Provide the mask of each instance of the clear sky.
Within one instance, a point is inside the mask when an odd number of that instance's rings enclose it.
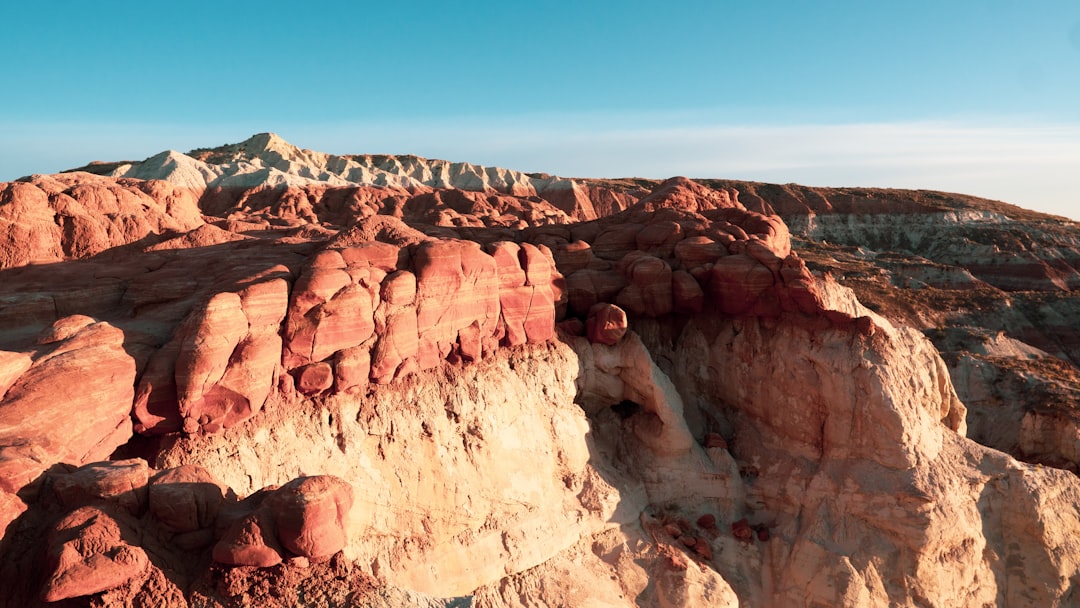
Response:
[[[255,132],[274,131],[298,146],[334,153],[407,153],[572,176],[721,177],[810,184],[929,188],[977,194],[1080,219],[1080,3],[1075,0],[951,0],[891,2],[818,0],[711,2],[573,1],[485,2],[125,2],[56,0],[5,4],[0,39],[0,180],[70,168],[94,160],[142,159],[162,150],[213,146],[243,140]]]

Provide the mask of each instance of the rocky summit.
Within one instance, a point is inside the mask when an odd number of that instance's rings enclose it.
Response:
[[[95,162],[75,170],[0,185],[0,606],[472,606],[1039,607],[1080,605],[1080,229],[1071,221],[969,196],[927,191],[807,187],[721,180],[574,179],[409,156],[331,155],[298,148],[266,132],[237,144],[122,162]]]

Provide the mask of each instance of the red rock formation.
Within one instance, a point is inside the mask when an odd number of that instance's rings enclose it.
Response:
[[[153,358],[141,382],[135,407],[140,432],[167,433],[181,428],[213,430],[230,427],[259,411],[271,390],[281,357],[281,339],[277,333],[286,311],[288,284],[280,278],[254,282],[239,292],[220,292],[192,311],[177,330],[172,341]]]
[[[536,228],[525,235],[539,244],[501,240],[480,230],[467,233],[487,246],[469,240],[426,236],[391,218],[369,217],[335,239],[303,266],[287,300],[289,269],[264,271],[230,289],[210,291],[145,363],[133,407],[141,433],[212,432],[235,425],[257,413],[270,394],[281,364],[295,375],[295,387],[304,394],[351,390],[370,382],[384,384],[414,372],[433,368],[445,361],[477,361],[498,347],[550,341],[563,313],[587,317],[586,332],[595,341],[612,344],[630,323],[606,303],[617,303],[632,316],[654,317],[714,310],[725,314],[775,317],[787,313],[814,314],[820,310],[813,281],[802,262],[790,252],[789,238],[782,221],[743,210],[730,192],[711,192],[685,179],[670,180],[631,211],[571,227]],[[25,355],[7,355],[6,402],[21,403],[24,383],[34,377]],[[152,307],[170,301],[137,274],[127,292],[136,307]],[[199,283],[179,265],[165,274],[156,267],[150,273],[181,297]],[[76,315],[53,327],[40,341],[50,344],[78,332],[93,319]],[[210,234],[196,239],[210,246],[235,241]],[[39,468],[30,467],[11,487],[18,488]],[[19,459],[14,456],[4,459],[9,471]],[[479,201],[472,194],[459,201]],[[566,281],[557,264],[565,264]]]
[[[351,486],[339,479],[327,475],[295,479],[280,488],[265,489],[242,502],[226,507],[217,524],[224,532],[213,550],[214,561],[230,565],[268,567],[281,562],[283,556],[294,555],[320,560],[326,559],[343,548],[346,541],[344,527],[352,502]]]
[[[27,181],[0,183],[0,222],[5,226],[0,233],[0,269],[88,256],[147,237],[171,231],[188,231],[202,224],[196,197],[191,191],[162,181],[114,180],[83,173],[50,175],[35,175]]]
[[[130,532],[124,533],[120,523],[111,517],[107,512],[95,507],[84,507],[69,514],[56,524],[48,541],[49,577],[41,597],[48,603],[70,598],[89,595],[116,587],[143,573],[149,565],[149,560],[142,548],[130,546],[123,538],[132,536]]]
[[[666,208],[698,213],[714,209],[744,209],[738,199],[738,192],[734,189],[713,189],[683,177],[673,177],[663,182],[649,194],[638,201],[633,207],[649,211],[654,211]]]
[[[706,530],[716,530],[717,526],[715,516],[711,514],[706,514],[699,517],[696,522],[698,526]]]
[[[197,465],[186,465],[157,473],[149,482],[148,489],[149,510],[164,527],[182,536],[186,540],[198,539],[197,533],[201,530],[209,532],[214,527],[218,513],[226,499],[227,489],[206,469]],[[206,546],[213,537],[209,536],[200,546]]]
[[[296,388],[302,393],[308,395],[312,395],[320,393],[332,387],[334,383],[334,369],[328,362],[318,362],[302,366],[298,371],[296,382]]]
[[[136,591],[143,583],[163,576],[159,568],[177,568],[172,577],[188,568],[203,568],[209,554],[221,564],[267,567],[298,556],[323,561],[340,551],[346,543],[345,528],[352,503],[352,487],[340,479],[328,476],[301,477],[279,488],[268,488],[241,502],[206,469],[192,465],[165,470],[149,479],[147,463],[139,458],[121,461],[91,463],[81,467],[49,472],[47,484],[54,492],[38,495],[31,504],[44,511],[62,513],[57,517],[31,519],[26,525],[42,532],[49,531],[45,546],[28,546],[19,559],[31,564],[43,559],[47,566],[41,596],[46,603],[96,594],[130,584]],[[10,600],[12,588],[0,590],[0,597]]]
[[[614,274],[602,261],[581,269],[575,262],[565,271],[570,313],[584,315],[597,302],[615,302],[632,315],[658,318],[674,312],[691,313],[712,309],[722,314],[776,317],[785,313],[815,314],[822,310],[813,287],[814,280],[803,262],[791,252],[789,232],[780,219],[744,210],[728,194],[702,193],[703,187],[683,178],[666,181],[654,198],[643,199],[638,208],[660,209],[653,213],[630,211],[573,228],[574,235],[591,243],[591,251],[612,263]],[[702,213],[688,212],[684,208],[699,209]]]
[[[590,309],[586,322],[586,334],[590,342],[609,345],[614,345],[624,336],[628,328],[626,314],[620,307],[606,303],[598,303]]]
[[[296,555],[318,560],[327,559],[346,545],[345,525],[353,500],[351,487],[340,479],[328,476],[297,478],[276,490],[268,500],[268,508],[274,512],[278,537],[284,547]]]
[[[107,462],[91,463],[78,468],[66,474],[60,473],[52,476],[52,489],[63,505],[70,509],[103,502],[110,503],[136,516],[146,509],[148,502],[147,487],[149,472],[146,462],[140,459],[132,459]]]
[[[64,462],[79,464],[108,457],[114,449],[127,441],[132,433],[130,414],[134,391],[135,363],[123,349],[124,333],[102,321],[84,327],[62,341],[50,343],[34,355],[33,364],[11,385],[0,402],[0,491],[15,492],[32,482],[53,463]]]
[[[837,301],[834,282],[817,280],[792,248],[787,226],[772,210],[852,216],[825,226],[836,235],[887,216],[945,213],[925,192],[905,202],[881,193],[861,195],[789,186],[736,188],[675,178],[645,192],[646,179],[589,183],[418,159],[315,156],[264,136],[237,148],[157,159],[190,185],[73,174],[0,185],[0,486],[0,520],[19,552],[0,564],[6,580],[19,580],[49,552],[46,600],[96,594],[94,601],[120,603],[172,584],[179,603],[212,583],[188,584],[213,557],[217,574],[273,567],[270,574],[327,560],[351,541],[345,521],[354,499],[349,483],[302,469],[346,454],[352,479],[394,479],[400,486],[373,486],[362,502],[373,510],[399,491],[445,510],[399,523],[379,512],[364,523],[410,537],[359,543],[380,576],[433,584],[434,572],[460,592],[488,582],[506,589],[551,589],[532,580],[550,554],[533,537],[564,547],[585,541],[604,565],[641,559],[629,543],[612,543],[615,522],[643,496],[661,503],[701,491],[744,545],[748,563],[769,569],[776,604],[811,596],[821,603],[956,600],[939,580],[950,563],[972,599],[999,600],[988,588],[1003,566],[984,555],[1038,555],[1030,588],[1048,605],[1066,595],[1055,584],[1075,569],[1074,551],[1047,526],[1037,536],[1016,533],[1045,520],[1045,503],[1065,512],[1074,484],[1051,496],[1047,474],[976,452],[952,431],[963,428],[963,413],[935,360],[868,311]],[[482,388],[425,390],[425,380],[516,365],[509,353],[530,354],[528,374],[549,373],[601,404],[585,427],[592,444],[537,446],[529,458],[556,455],[554,513],[572,513],[577,521],[560,519],[527,490],[485,512],[488,494],[444,482],[506,445],[519,446],[536,434],[563,437],[576,420],[559,411],[524,433],[490,428]],[[672,515],[661,550],[679,576],[659,579],[650,597],[679,598],[680,589],[727,589],[717,572],[738,570],[728,559],[712,565],[717,522],[710,513],[696,522]],[[1008,263],[968,259],[965,290],[1043,288],[1064,291],[1080,279],[1069,239],[1061,236],[1052,257],[1030,252]],[[189,457],[223,462],[265,460],[277,483],[240,501],[207,469],[192,465],[156,473],[130,453],[165,454],[169,446],[193,446]],[[1075,417],[1022,411],[1021,451],[1076,461],[1068,436]],[[1016,294],[1009,306],[1054,320],[1024,327],[1025,337],[1072,352],[1070,312],[1058,303]],[[832,522],[857,512],[859,525],[843,528],[860,546],[852,552],[823,524],[811,530],[790,515],[811,494],[824,496],[820,516]],[[1022,551],[976,530],[964,540],[941,528],[942,513],[987,518],[1025,543]],[[865,274],[871,256],[823,247],[813,251],[817,266]],[[830,498],[863,465],[888,492],[866,489],[840,508]],[[981,486],[979,498],[918,485],[956,469]],[[699,374],[719,398],[678,400],[687,380],[676,387],[671,375]],[[768,517],[771,528],[748,524],[740,465]],[[957,284],[921,262],[907,260],[908,276],[938,290]],[[801,359],[789,361],[762,345],[786,331]],[[1006,233],[989,215],[963,235],[971,242]],[[419,469],[385,461],[388,453],[429,459],[445,470]],[[923,357],[907,385],[888,374],[905,367],[898,351]],[[555,343],[557,325],[563,340],[584,344],[579,359],[562,361]],[[644,470],[601,470],[614,455],[630,453]],[[884,564],[898,572],[918,572],[909,589],[874,570]],[[225,162],[256,164],[279,181],[260,181]],[[797,557],[779,564],[753,542],[755,537]],[[744,454],[783,465],[785,475],[736,461]],[[289,464],[300,442],[331,450]],[[517,447],[502,453],[517,476],[532,470],[513,459]],[[0,601],[22,606],[27,595],[0,589]],[[750,598],[768,595],[738,569]],[[866,354],[850,361],[827,354],[849,348]],[[417,421],[418,399],[440,401]],[[709,356],[676,354],[708,342]],[[927,246],[927,256],[955,255],[955,250]],[[47,547],[23,546],[51,530]],[[796,383],[812,396],[772,388]],[[130,440],[132,415],[137,433],[165,437]],[[159,563],[183,564],[166,578]],[[85,259],[46,267],[29,262]],[[458,552],[483,561],[466,567]],[[607,413],[620,400],[632,407]]]
[[[732,535],[738,540],[745,543],[752,542],[754,535],[753,531],[747,520],[744,518],[732,523],[731,525]]]
[[[281,563],[284,551],[274,533],[274,513],[267,509],[260,509],[268,494],[264,492],[249,498],[239,512],[232,510],[226,511],[235,521],[226,520],[226,529],[220,540],[214,546],[212,555],[213,561],[230,566],[248,566],[264,568],[274,566]]]
[[[294,289],[286,322],[284,365],[291,370],[309,363],[344,364],[346,369],[336,373],[340,391],[363,384],[359,372],[367,367],[371,381],[381,385],[412,371],[431,369],[447,360],[477,360],[503,343],[510,345],[544,342],[554,337],[556,296],[553,287],[560,278],[550,251],[525,243],[494,243],[486,254],[476,242],[459,240],[426,240],[414,246],[406,256],[394,246],[376,241],[362,248],[328,249],[319,254],[302,273]],[[318,388],[305,383],[305,390],[323,391],[330,386],[320,382]]]

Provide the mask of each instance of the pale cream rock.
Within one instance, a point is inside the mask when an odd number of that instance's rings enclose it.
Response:
[[[379,186],[415,192],[432,188],[456,188],[469,191],[502,192],[522,197],[548,196],[571,212],[580,209],[589,220],[596,216],[589,199],[575,180],[549,176],[532,176],[513,170],[410,156],[382,157],[371,155],[338,156],[297,148],[274,133],[260,133],[240,143],[221,148],[220,162],[208,163],[176,151],[166,151],[142,161],[119,165],[110,176],[163,180],[197,193],[216,187],[290,186],[299,187],[315,184],[334,186]]]

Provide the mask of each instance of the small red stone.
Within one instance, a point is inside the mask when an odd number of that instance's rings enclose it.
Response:
[[[599,343],[613,346],[625,335],[628,325],[625,311],[619,307],[609,303],[602,302],[594,305],[590,308],[586,321],[585,329],[587,337],[591,343]]]
[[[698,541],[694,547],[694,551],[703,559],[710,562],[713,558],[713,552],[711,546],[706,541]]]
[[[710,514],[706,514],[699,517],[696,522],[698,526],[704,529],[709,530],[715,530],[717,526],[716,525],[716,519],[714,515]]]
[[[668,569],[675,571],[686,571],[689,565],[688,561],[685,555],[679,551],[675,551],[670,547],[661,547],[661,555],[666,558]]]
[[[334,378],[334,372],[333,367],[328,363],[322,362],[307,365],[301,368],[299,372],[296,385],[298,390],[307,395],[311,395],[319,393],[332,387]]]
[[[744,518],[732,523],[731,526],[733,536],[737,539],[744,542],[751,542],[753,539],[753,531],[746,519]]]

